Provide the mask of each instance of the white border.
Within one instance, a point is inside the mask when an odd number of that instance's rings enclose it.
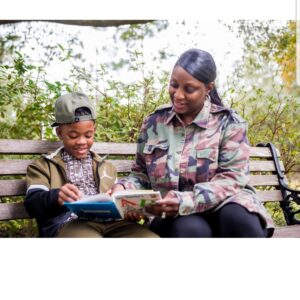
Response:
[[[97,0],[73,1],[51,0],[46,1],[36,0],[10,0],[2,2],[0,13],[0,19],[95,19],[164,19],[168,18],[179,19],[187,18],[206,19],[280,19],[284,20],[291,19],[295,19],[295,0],[253,0],[249,1],[241,0],[186,0],[182,1],[176,0],[169,1],[155,0],[109,0],[105,1]]]

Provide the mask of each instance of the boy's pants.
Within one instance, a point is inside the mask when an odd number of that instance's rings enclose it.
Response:
[[[121,237],[130,238],[128,237],[137,238],[141,237],[154,238],[159,237],[158,235],[151,231],[147,228],[140,225],[135,222],[131,221],[125,220],[110,222],[100,223],[94,222],[80,221],[76,220],[65,224],[62,228],[58,233],[56,237],[69,237],[74,238],[76,237],[80,238],[84,237],[91,238],[95,237],[99,238],[104,237],[110,237],[114,238]]]

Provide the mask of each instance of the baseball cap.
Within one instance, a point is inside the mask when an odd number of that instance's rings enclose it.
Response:
[[[74,92],[67,94],[63,95],[58,98],[55,104],[55,122],[51,126],[53,127],[58,126],[61,124],[66,124],[78,122],[88,120],[96,120],[96,114],[95,107],[87,96],[87,95],[81,92]],[[91,113],[87,115],[75,116],[75,110],[82,107],[85,107],[89,109]]]

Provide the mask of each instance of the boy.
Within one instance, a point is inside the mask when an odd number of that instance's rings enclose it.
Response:
[[[48,155],[44,155],[28,167],[26,176],[27,190],[25,201],[25,207],[31,217],[36,218],[39,229],[39,236],[45,237],[157,237],[154,233],[134,222],[127,220],[100,223],[81,221],[76,220],[77,216],[72,213],[62,203],[76,201],[84,195],[92,195],[101,192],[107,192],[112,186],[116,180],[116,171],[113,165],[101,158],[91,149],[94,139],[96,113],[94,107],[86,95],[82,93],[75,92],[59,97],[55,104],[55,116],[56,120],[52,127],[56,127],[56,134],[63,143],[63,147]]]

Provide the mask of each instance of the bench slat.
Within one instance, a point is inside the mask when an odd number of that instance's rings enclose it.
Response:
[[[131,160],[107,160],[110,162],[114,165],[117,170],[118,173],[129,173],[131,170],[133,163],[133,161]]]
[[[260,186],[275,186],[275,187],[279,186],[278,178],[277,175],[250,175],[250,185],[255,186],[253,187]]]
[[[300,238],[300,225],[288,225],[290,226],[279,227],[275,228],[275,231],[273,237],[276,238]]]
[[[63,145],[60,141],[43,141],[35,140],[37,141],[31,140],[15,140],[7,139],[9,140],[0,139],[0,153],[5,154],[39,154],[48,153],[53,151]],[[104,143],[94,143],[93,148],[96,152],[100,154],[123,155],[135,155],[136,149],[136,145],[133,143],[108,143],[102,142]]]
[[[35,160],[33,160],[12,159],[14,160],[1,160],[0,169],[0,175],[25,175],[26,173],[27,167],[30,163],[34,161]],[[110,162],[116,167],[118,173],[119,172],[130,172],[133,162],[132,160],[110,160],[106,160]]]
[[[10,196],[25,195],[26,189],[26,187],[25,180],[19,179],[15,179],[17,180],[0,180],[0,196]],[[275,202],[280,201],[282,200],[282,196],[280,190],[276,190],[266,191],[257,190],[257,193],[262,202]]]
[[[26,190],[26,187],[25,180],[19,179],[14,179],[12,180],[0,180],[0,196],[13,196],[24,195]],[[278,186],[278,180],[276,175],[251,175],[250,178],[250,184],[255,187],[256,186]],[[125,164],[122,168],[123,172],[127,172],[123,170],[129,170],[131,166],[126,166]],[[130,160],[129,163],[130,165]]]
[[[264,191],[258,190],[256,191],[258,196],[262,203],[263,202],[275,202],[282,201],[282,195],[280,190],[276,190]]]
[[[0,180],[0,195],[1,197],[8,196],[18,196],[25,195],[26,191],[26,184],[25,180],[21,179],[14,179],[12,180]]]
[[[106,154],[115,155],[127,155],[134,156],[136,153],[136,144],[132,143],[94,143],[93,148],[92,148],[96,153],[104,155]]]
[[[28,165],[35,160],[14,159],[10,159],[12,160],[1,160],[0,169],[0,175],[22,175],[26,174],[26,170]]]
[[[250,157],[268,158],[271,158],[272,156],[272,155],[269,148],[263,147],[251,147],[250,150]]]
[[[0,175],[21,175],[26,174],[26,167],[34,160],[24,159],[10,159],[8,160],[1,160],[0,169]],[[275,166],[272,161],[250,161],[250,168],[251,172],[275,172]],[[115,166],[119,172],[129,172],[133,162],[132,160],[108,160],[108,161],[112,162]],[[279,162],[283,171],[284,169],[283,162]]]
[[[24,207],[23,203],[7,203],[3,204],[4,203],[0,204],[0,220],[22,219],[30,218]]]
[[[273,162],[274,161],[266,161],[254,160],[250,160],[250,168],[251,172],[274,172],[276,171],[275,166]],[[283,162],[281,161],[279,161],[282,172],[283,171],[285,170],[284,167]]]
[[[0,148],[0,153],[9,154],[38,154],[47,153],[53,151],[61,146],[63,144],[59,141],[50,141],[32,140],[28,140],[6,139],[8,140],[2,139],[0,142],[1,147]]]
[[[38,154],[47,153],[55,150],[62,145],[61,141],[52,141],[32,140],[4,139],[0,139],[0,153],[7,154]],[[118,155],[124,155],[128,154],[131,155],[135,155],[136,147],[135,143],[116,143],[94,142],[93,149],[98,153],[108,153]],[[250,147],[250,157],[272,158],[269,148],[263,147]],[[279,151],[277,151],[278,157],[279,155]]]

